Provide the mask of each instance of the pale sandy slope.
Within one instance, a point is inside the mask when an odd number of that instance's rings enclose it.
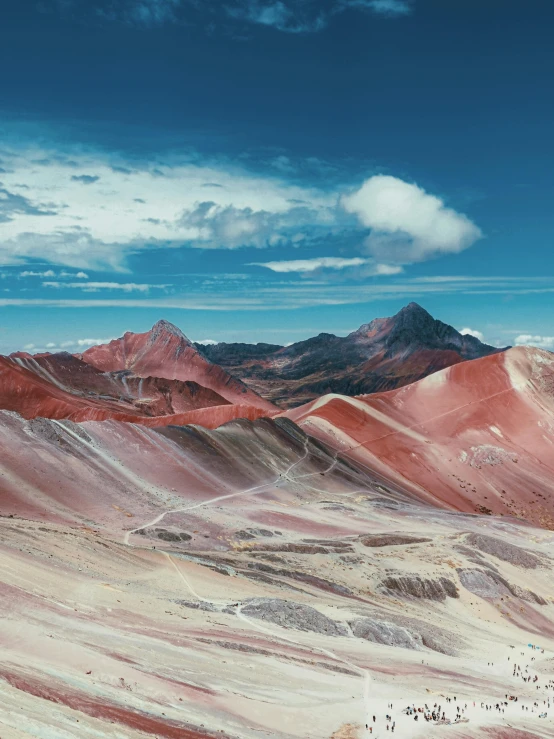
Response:
[[[458,514],[423,505],[389,482],[310,440],[288,421],[237,422],[219,430],[169,429],[162,432],[117,423],[76,425],[26,421],[4,413],[1,427],[3,444],[0,585],[2,595],[0,617],[0,736],[48,739],[229,736],[234,737],[362,738],[374,713],[377,719],[373,736],[388,736],[384,716],[390,701],[399,737],[546,737],[554,735],[551,718],[540,719],[532,703],[554,695],[547,685],[554,676],[553,583],[550,558],[554,534],[512,519]],[[441,703],[452,719],[456,714],[445,695],[467,704],[469,723],[438,727],[406,716],[400,710],[408,704]],[[507,693],[520,696],[502,715],[480,709],[480,701],[499,702]],[[538,683],[525,683],[511,675],[514,660],[539,676]],[[538,643],[546,652],[532,652],[526,644]]]

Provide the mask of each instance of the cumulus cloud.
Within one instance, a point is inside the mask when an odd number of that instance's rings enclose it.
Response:
[[[199,340],[192,343],[194,343],[207,346],[208,345],[217,345],[219,342],[212,339],[205,339],[203,340]]]
[[[251,247],[260,248],[273,247],[286,243],[297,245],[308,238],[302,229],[309,227],[311,234],[317,229],[330,230],[333,226],[333,214],[330,209],[291,205],[290,203],[276,211],[247,207],[239,208],[233,205],[222,206],[213,201],[205,201],[184,212],[178,222],[179,226],[196,233],[195,238],[191,240],[193,245],[216,248],[228,248]]]
[[[515,345],[526,345],[533,346],[549,350],[554,350],[554,336],[549,336],[526,334],[519,334],[514,341]]]
[[[342,205],[346,211],[356,216],[361,224],[371,230],[365,241],[365,247],[375,258],[402,263],[409,263],[421,261],[443,254],[460,252],[469,247],[482,236],[481,230],[464,215],[446,206],[442,199],[427,193],[420,187],[389,175],[376,175],[366,180],[360,189],[342,198]]]
[[[468,335],[472,336],[476,338],[480,341],[483,342],[485,341],[484,334],[480,331],[466,327],[460,330],[460,334],[464,335]]]

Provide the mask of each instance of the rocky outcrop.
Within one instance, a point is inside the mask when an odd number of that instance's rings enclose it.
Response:
[[[259,599],[243,607],[241,611],[246,617],[259,619],[283,627],[303,631],[320,633],[329,636],[348,636],[348,630],[344,625],[325,616],[317,610],[311,607],[291,601],[276,599]]]
[[[435,580],[423,578],[417,575],[397,575],[395,576],[389,576],[383,579],[380,584],[381,591],[400,596],[410,598],[424,599],[436,601],[444,601],[447,597],[454,598],[459,598],[458,590],[454,582],[445,577],[441,577]]]
[[[368,641],[385,645],[415,650],[419,650],[423,648],[423,642],[422,637],[418,634],[414,634],[404,627],[395,624],[389,621],[382,621],[371,618],[365,618],[349,623],[354,636]]]
[[[515,545],[491,536],[480,534],[469,534],[466,538],[466,543],[485,553],[518,567],[533,569],[539,566],[541,562],[539,558],[527,551]]]
[[[381,547],[407,545],[429,542],[432,540],[425,537],[418,537],[400,534],[376,534],[362,537],[360,540],[363,545],[367,547]]]
[[[458,569],[458,574],[462,586],[479,597],[492,599],[511,595],[524,601],[541,605],[546,605],[547,601],[541,596],[528,589],[522,587],[511,583],[495,571],[486,571],[475,569]]]
[[[482,598],[497,598],[512,594],[507,586],[498,578],[494,576],[494,573],[476,569],[458,569],[458,576],[463,587],[474,594]]]

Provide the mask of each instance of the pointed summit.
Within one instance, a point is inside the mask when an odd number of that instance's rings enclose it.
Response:
[[[216,364],[213,364],[201,354],[179,328],[165,320],[159,320],[148,333],[126,333],[122,338],[116,339],[107,344],[92,347],[78,357],[102,372],[112,372],[129,371],[136,376],[144,378],[160,378],[185,382],[191,381],[218,394],[233,404],[246,405],[270,411],[274,410],[274,406]]]
[[[416,302],[412,301],[401,309],[394,318],[402,316],[410,316],[424,318],[432,318],[431,314]]]
[[[164,319],[161,319],[155,323],[149,333],[153,341],[157,340],[161,335],[170,335],[184,341],[188,344],[193,344],[184,333],[176,326],[170,322]]]

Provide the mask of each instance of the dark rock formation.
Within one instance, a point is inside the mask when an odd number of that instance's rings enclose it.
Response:
[[[363,537],[360,540],[363,545],[367,547],[380,547],[415,544],[429,542],[432,540],[425,537],[416,537],[408,535],[398,534],[376,534]]]
[[[455,584],[447,578],[441,577],[436,580],[423,578],[417,575],[397,575],[387,577],[382,580],[380,587],[391,594],[398,595],[406,597],[439,601],[444,601],[447,597],[454,598],[459,598],[458,590]]]
[[[488,535],[480,534],[469,534],[466,538],[466,543],[478,549],[482,552],[492,555],[515,566],[529,569],[533,569],[539,566],[541,562],[539,558],[523,549],[517,546]]]
[[[381,644],[415,650],[423,649],[423,642],[422,637],[418,634],[413,634],[407,629],[388,621],[383,621],[370,618],[365,618],[350,623],[351,628],[354,636],[369,641]]]
[[[348,631],[344,625],[328,618],[315,609],[299,603],[277,599],[261,599],[250,603],[242,609],[242,613],[247,617],[259,619],[276,624],[282,627],[324,634],[328,636],[348,636]]]

